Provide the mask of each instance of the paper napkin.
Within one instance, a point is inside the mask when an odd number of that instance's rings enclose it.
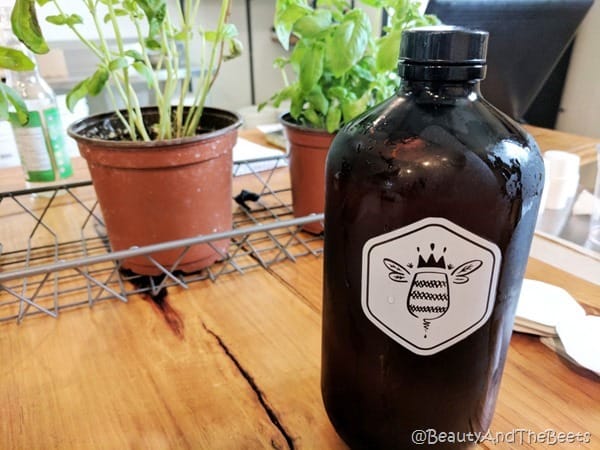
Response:
[[[556,328],[559,321],[572,317],[585,317],[585,311],[567,291],[559,287],[535,280],[525,279],[522,288],[517,308],[514,329],[516,331],[543,336],[555,336],[557,332]]]
[[[585,311],[569,293],[563,289],[540,281],[525,279],[523,283],[515,320],[514,331],[538,335],[542,343],[566,359],[573,363],[588,369],[600,375],[600,316],[586,315]]]
[[[600,316],[595,316],[589,315],[581,317],[573,317],[560,321],[557,326],[558,335],[568,356],[574,360],[580,365],[600,375]]]

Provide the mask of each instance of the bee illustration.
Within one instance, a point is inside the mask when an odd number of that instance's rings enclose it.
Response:
[[[407,310],[413,316],[422,320],[426,339],[431,320],[438,319],[446,314],[450,307],[450,298],[449,279],[454,284],[465,284],[469,282],[469,276],[480,268],[484,263],[480,260],[471,260],[464,263],[455,268],[451,265],[447,266],[443,256],[436,260],[433,253],[435,245],[431,244],[431,254],[426,261],[420,254],[416,270],[410,262],[406,267],[389,258],[384,258],[383,263],[389,271],[388,276],[392,281],[403,283],[411,282],[407,298]],[[442,250],[445,254],[446,247]]]

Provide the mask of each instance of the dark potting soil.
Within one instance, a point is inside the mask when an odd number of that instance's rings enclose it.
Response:
[[[85,129],[82,135],[88,138],[112,141],[132,141],[130,133],[125,129],[122,123],[118,120],[108,118]],[[156,131],[158,124],[156,123],[149,126],[147,124],[146,128],[151,140],[156,140],[158,135]],[[199,127],[196,132],[198,134],[202,134],[213,130]]]
[[[104,114],[87,118],[77,124],[74,129],[75,133],[87,138],[114,141],[132,141],[130,133],[126,129],[117,115],[113,114]],[[205,108],[201,123],[196,130],[196,135],[199,135],[221,129],[231,125],[235,122],[235,117],[230,114],[209,108]],[[159,116],[158,111],[154,108],[143,108],[144,124],[151,139],[155,140],[157,136],[157,125],[159,122]],[[126,117],[125,111],[121,113]],[[174,115],[172,120],[175,121]]]

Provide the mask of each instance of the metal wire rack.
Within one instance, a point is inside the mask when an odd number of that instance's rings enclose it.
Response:
[[[0,322],[15,320],[19,323],[26,317],[43,314],[56,318],[62,310],[114,299],[126,302],[131,294],[158,295],[162,290],[171,286],[187,287],[192,283],[208,280],[216,281],[219,276],[234,272],[242,273],[257,268],[267,268],[276,263],[308,255],[319,256],[322,252],[323,238],[303,232],[302,225],[323,220],[322,213],[294,219],[286,170],[281,168],[287,163],[284,155],[279,158],[265,158],[236,162],[234,169],[234,190],[239,193],[233,204],[233,230],[117,251],[111,251],[91,181],[74,182],[50,187],[26,189],[0,193]],[[199,272],[185,274],[177,270],[176,262],[172,267],[164,267],[151,257],[155,252],[177,249],[182,257],[194,245],[209,245],[221,254],[222,260]],[[133,274],[121,268],[121,260],[134,256],[145,256],[159,271],[161,275],[152,277]],[[218,250],[212,243],[229,238],[230,244],[226,254]],[[282,179],[284,188],[276,189],[272,185],[282,186]]]

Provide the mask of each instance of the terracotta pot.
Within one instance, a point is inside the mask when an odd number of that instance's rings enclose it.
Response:
[[[280,117],[280,121],[284,127],[284,132],[288,142],[289,164],[291,182],[294,217],[302,217],[314,213],[320,213],[324,212],[325,194],[325,164],[329,147],[335,135],[324,130],[312,128],[295,123],[290,114],[286,113]],[[304,230],[317,234],[323,232],[323,224],[319,221],[302,226]]]
[[[232,226],[232,150],[237,138],[237,130],[241,123],[240,117],[231,112],[205,107],[201,127],[209,131],[193,137],[151,142],[114,141],[88,137],[91,133],[103,128],[118,127],[119,121],[113,113],[95,115],[76,122],[69,127],[68,134],[77,141],[81,155],[86,159],[106,226],[111,247],[115,251],[229,230]],[[176,268],[186,272],[198,271],[221,259],[221,255],[206,244],[191,246]],[[139,274],[154,275],[161,273],[145,256],[125,259],[121,265]],[[174,264],[181,254],[181,249],[157,252],[151,256],[168,269]],[[158,117],[156,108],[144,108],[145,123],[156,123]],[[229,241],[212,243],[222,252],[226,253]]]

